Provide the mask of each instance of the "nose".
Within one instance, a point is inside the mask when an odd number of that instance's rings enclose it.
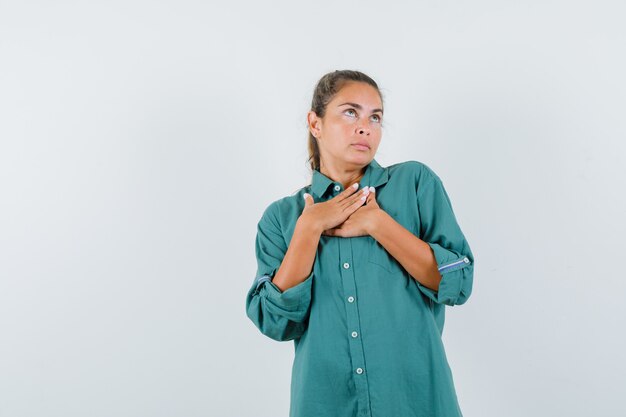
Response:
[[[357,126],[357,134],[360,135],[364,135],[362,134],[369,135],[370,133],[369,128],[365,126],[364,127],[360,121],[359,124]]]

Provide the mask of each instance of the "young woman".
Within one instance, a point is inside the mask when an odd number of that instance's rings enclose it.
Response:
[[[374,158],[381,139],[383,114],[382,96],[375,81],[359,71],[328,72],[317,84],[308,116],[310,162],[313,182],[292,195],[273,202],[266,208],[258,224],[256,241],[257,273],[246,299],[246,314],[263,334],[277,341],[294,340],[295,354],[292,371],[290,417],[406,417],[415,416],[462,417],[442,340],[445,306],[464,304],[472,290],[474,257],[454,215],[450,200],[439,177],[424,162],[408,161],[382,167]]]

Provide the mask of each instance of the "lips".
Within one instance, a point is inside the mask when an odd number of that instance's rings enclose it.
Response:
[[[356,142],[358,143],[354,143],[351,145],[358,149],[362,150],[366,150],[370,149],[369,145],[367,143],[363,142]]]

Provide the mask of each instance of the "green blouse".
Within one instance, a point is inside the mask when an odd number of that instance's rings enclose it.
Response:
[[[326,201],[343,191],[343,186],[317,171],[313,172],[312,182],[292,195],[272,202],[265,210],[258,223],[256,242],[257,273],[246,298],[246,314],[263,335],[278,341],[294,341],[295,350],[290,393],[290,417],[421,417],[462,417],[442,339],[446,306],[465,304],[472,291],[474,257],[454,215],[451,203],[440,178],[423,162],[408,161],[382,168],[374,158],[367,167],[358,187],[375,186],[378,205],[405,228],[430,245],[442,276],[438,292],[419,284],[372,236],[349,237],[321,236],[311,274],[301,283],[282,292],[272,281],[288,247],[298,218],[304,207],[303,193],[310,193],[316,203]]]

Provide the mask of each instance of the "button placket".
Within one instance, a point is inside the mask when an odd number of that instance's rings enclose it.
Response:
[[[355,301],[357,290],[357,280],[356,273],[359,268],[354,266],[353,250],[357,250],[358,245],[363,243],[351,238],[339,239],[339,251],[341,283],[343,286],[343,293],[348,294],[347,301],[352,304],[346,307],[346,322],[348,329],[352,329],[348,335],[349,343],[349,351],[354,372],[355,372],[354,381],[358,406],[358,416],[371,416],[370,404],[369,385],[366,375],[363,338],[359,337],[360,327],[360,317],[358,305]],[[357,248],[352,247],[357,244]]]

